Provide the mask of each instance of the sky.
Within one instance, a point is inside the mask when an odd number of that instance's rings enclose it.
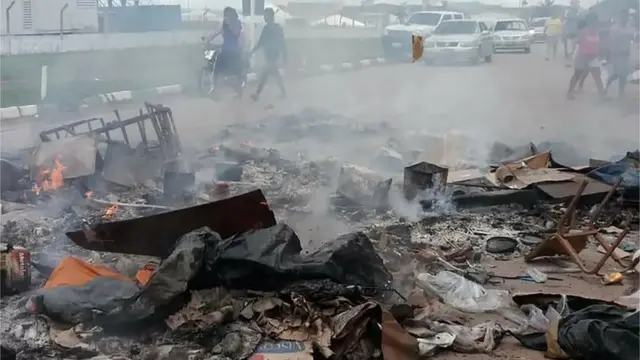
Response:
[[[166,4],[181,5],[187,8],[202,9],[206,8],[215,9],[221,9],[227,6],[231,6],[240,9],[242,5],[242,0],[141,0],[142,4],[150,3],[153,4]],[[509,7],[519,7],[521,0],[482,0],[478,2],[494,5],[501,5]],[[399,4],[406,3],[410,4],[414,3],[419,4],[421,0],[386,0],[384,1],[376,0],[376,2],[396,3]],[[599,1],[597,0],[581,0],[581,6],[586,7],[590,7]],[[356,5],[361,3],[361,0],[337,0],[347,5]],[[297,0],[272,0],[271,2],[277,5],[281,4],[285,5],[289,2],[294,2]],[[338,2],[334,0],[299,0],[305,2]],[[568,5],[571,0],[556,0],[556,3],[562,5]],[[451,3],[460,2],[467,2],[470,0],[447,0]],[[528,0],[530,6],[536,4],[540,0]]]

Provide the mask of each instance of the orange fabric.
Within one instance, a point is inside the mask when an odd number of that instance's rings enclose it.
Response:
[[[142,285],[146,285],[148,281],[149,281],[156,269],[156,265],[152,264],[146,264],[143,268],[138,271],[135,276],[136,280]]]
[[[420,35],[413,34],[412,37],[412,55],[413,61],[411,62],[414,62],[422,58],[424,50],[424,46],[423,37]]]
[[[68,256],[62,260],[58,266],[54,270],[45,284],[43,288],[52,288],[60,286],[81,286],[87,283],[93,279],[99,276],[109,277],[125,281],[132,281],[131,279],[119,273],[108,268],[89,264],[82,260],[74,257]]]

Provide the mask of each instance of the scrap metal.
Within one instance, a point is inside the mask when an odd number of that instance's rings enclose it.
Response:
[[[448,173],[448,169],[437,165],[425,162],[421,162],[404,168],[404,174],[403,192],[406,199],[410,201],[414,199],[418,194],[419,192],[430,189],[437,193],[443,191],[446,187]]]
[[[113,183],[130,187],[147,179],[162,176],[163,164],[179,160],[182,151],[171,109],[164,106],[145,103],[146,114],[141,108],[138,115],[128,119],[121,119],[120,113],[116,110],[114,112],[116,120],[106,123],[101,117],[78,121],[41,132],[39,138],[43,141],[38,149],[58,149],[69,143],[75,144],[77,139],[89,138],[94,142],[94,149],[80,152],[63,148],[58,151],[49,151],[45,154],[58,153],[84,154],[88,158],[82,164],[86,163],[92,165],[90,170],[83,171],[81,175],[89,175],[98,170],[104,179]],[[95,164],[96,151],[95,144],[96,139],[107,144],[106,152],[98,164]],[[150,127],[156,136],[151,136],[148,132]],[[138,144],[133,143],[134,139],[140,139]],[[68,170],[64,176],[69,177]],[[72,160],[74,156],[66,156]]]
[[[600,234],[595,224],[598,217],[617,189],[622,181],[622,177],[617,183],[612,186],[610,190],[602,201],[591,215],[587,226],[582,229],[572,229],[573,218],[575,220],[575,211],[583,192],[588,184],[587,180],[583,181],[567,209],[558,222],[556,232],[538,244],[530,253],[525,256],[525,261],[530,262],[540,257],[546,256],[567,255],[573,260],[584,273],[589,274],[597,274],[599,270],[603,267],[607,259],[610,257],[620,264],[624,266],[623,262],[614,252],[619,245],[630,230],[628,227],[623,230],[612,244],[608,244]],[[593,268],[587,268],[578,254],[586,247],[589,237],[593,237],[606,251]]]
[[[68,232],[66,234],[75,244],[89,250],[149,256],[164,257],[170,254],[177,240],[183,235],[193,230],[206,226],[216,232],[223,238],[251,230],[271,227],[276,224],[275,216],[269,207],[265,197],[261,190],[256,190],[241,195],[209,203],[144,217],[106,223],[101,223],[86,229]]]
[[[147,136],[147,127],[149,123],[154,130],[160,149],[167,160],[172,160],[178,157],[181,151],[181,147],[171,109],[162,105],[155,105],[145,102],[145,107],[148,113],[143,113],[141,108],[138,115],[131,118],[122,120],[118,111],[114,111],[117,120],[106,122],[101,118],[95,118],[78,121],[53,128],[40,133],[40,139],[44,142],[52,141],[52,135],[57,139],[65,137],[75,137],[85,135],[104,136],[108,143],[114,141],[117,131],[121,134],[124,142],[133,148],[128,131],[131,127],[137,127],[141,141],[147,151],[151,150],[155,147],[149,140]]]

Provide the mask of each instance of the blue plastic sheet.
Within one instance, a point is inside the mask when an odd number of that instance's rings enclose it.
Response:
[[[587,174],[590,177],[611,185],[615,184],[622,176],[622,181],[620,185],[620,189],[625,195],[625,197],[633,196],[634,198],[638,198],[638,190],[640,186],[640,169],[638,166],[638,161],[632,157],[634,153],[629,153],[624,158],[614,163],[604,165],[598,168],[593,170]]]

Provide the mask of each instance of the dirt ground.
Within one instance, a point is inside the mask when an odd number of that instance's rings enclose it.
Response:
[[[492,287],[508,290],[513,294],[527,293],[546,293],[572,295],[609,301],[614,301],[621,296],[626,295],[625,291],[634,283],[634,278],[625,278],[622,284],[605,286],[598,275],[589,275],[582,273],[571,273],[569,274],[549,274],[549,276],[562,279],[562,281],[548,281],[542,284],[518,280],[505,280],[503,285]],[[433,359],[444,360],[462,359],[475,360],[505,359],[514,360],[541,360],[545,358],[543,353],[527,349],[520,345],[518,341],[511,337],[505,337],[502,342],[492,354],[464,354],[447,351],[443,351],[437,354]],[[487,262],[492,271],[497,275],[511,276],[524,273],[525,269],[530,266],[524,262],[523,257],[507,261],[492,260]],[[580,253],[587,267],[593,267],[602,255],[593,248],[589,248]],[[604,274],[616,271],[620,271],[622,267],[610,258],[599,273]],[[638,233],[628,235],[627,239],[638,243]],[[544,266],[544,261],[537,261],[534,265]]]
[[[630,85],[626,100],[615,100],[605,103],[599,102],[591,78],[587,82],[585,92],[572,102],[565,100],[566,85],[572,72],[559,61],[544,62],[543,47],[536,48],[532,54],[507,54],[496,56],[493,64],[483,64],[477,67],[427,67],[420,64],[393,65],[289,83],[289,97],[285,100],[274,100],[273,89],[268,88],[262,101],[255,103],[248,100],[214,102],[209,99],[179,97],[166,102],[173,110],[183,145],[187,147],[211,147],[209,137],[226,125],[236,122],[249,122],[268,115],[284,114],[309,106],[317,106],[366,122],[387,122],[404,129],[435,134],[458,132],[478,140],[477,151],[484,151],[484,142],[501,141],[508,143],[519,143],[559,139],[571,143],[585,152],[585,157],[607,158],[638,148],[638,95],[640,87]],[[622,285],[604,286],[597,275],[571,274],[548,274],[564,280],[538,284],[509,279],[497,287],[516,293],[545,292],[597,298],[610,301],[622,296],[632,281],[626,278]],[[476,360],[503,359],[544,360],[542,353],[525,349],[514,338],[506,338],[492,354],[463,354],[444,350],[432,358],[441,360],[463,359]],[[52,122],[41,120],[24,123],[3,125],[1,135],[2,151],[28,146],[36,139],[38,132],[51,126]],[[525,268],[524,260],[519,258],[509,261],[485,260],[497,275],[521,275]],[[307,236],[313,240],[314,234],[321,231],[313,224],[300,223],[296,228],[302,237]],[[593,266],[600,255],[593,248],[582,252],[588,267]],[[114,116],[110,113],[87,113],[76,114],[77,119],[103,115],[106,121]],[[610,259],[600,272],[607,273],[622,268]],[[123,110],[123,117],[137,115],[137,105]],[[331,231],[342,232],[337,224]],[[65,116],[65,122],[75,119]]]

